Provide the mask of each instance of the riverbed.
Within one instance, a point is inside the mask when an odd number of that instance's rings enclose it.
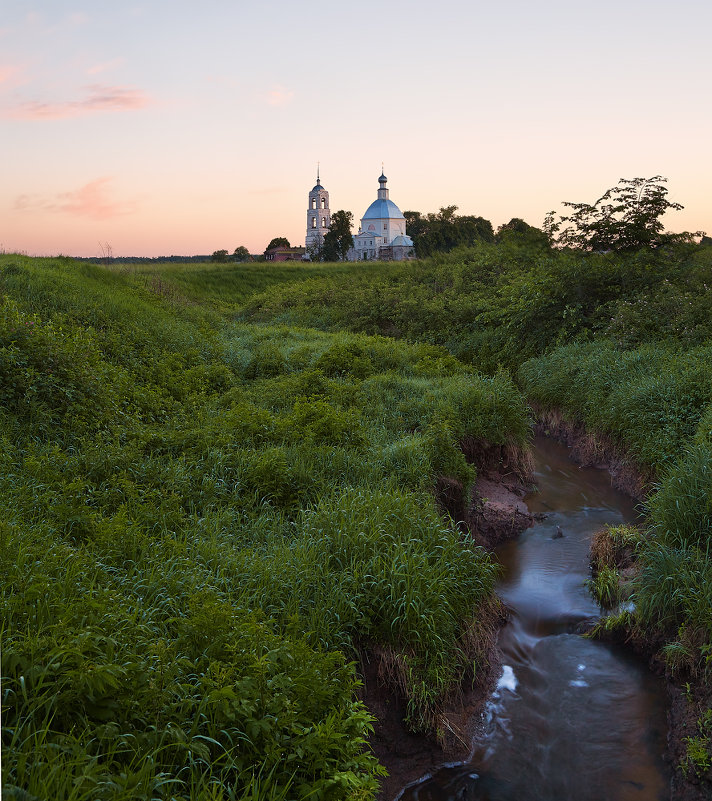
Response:
[[[497,592],[512,613],[499,638],[503,669],[467,761],[443,768],[403,790],[403,801],[477,800],[502,801],[653,801],[670,798],[670,776],[665,763],[667,701],[663,680],[651,674],[646,665],[622,647],[584,638],[576,630],[603,614],[586,587],[590,538],[601,527],[636,520],[637,512],[633,500],[612,488],[606,471],[579,467],[569,459],[566,447],[540,437],[535,442],[535,477],[537,490],[525,499],[531,512],[545,517],[520,536],[498,548],[495,555],[503,569]]]

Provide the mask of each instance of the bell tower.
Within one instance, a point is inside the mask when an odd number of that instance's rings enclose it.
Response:
[[[319,169],[318,167],[316,184],[308,196],[307,225],[305,245],[308,255],[321,249],[324,237],[330,226],[329,192],[320,184]]]

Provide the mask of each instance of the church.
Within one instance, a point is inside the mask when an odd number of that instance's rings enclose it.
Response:
[[[404,260],[414,258],[415,252],[413,242],[407,234],[405,217],[398,207],[389,197],[386,176],[382,172],[378,180],[377,197],[364,213],[358,232],[353,237],[353,246],[346,255],[349,261],[363,260]],[[318,251],[330,225],[329,194],[320,183],[319,175],[317,175],[317,183],[309,193],[307,215],[306,254],[314,254]]]

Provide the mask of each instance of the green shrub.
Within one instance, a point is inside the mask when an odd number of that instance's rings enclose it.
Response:
[[[285,436],[292,440],[304,440],[318,444],[339,445],[349,444],[357,446],[365,442],[360,427],[360,415],[354,410],[342,410],[319,398],[299,398],[295,401],[292,414],[286,417],[282,423]]]
[[[363,379],[374,372],[374,366],[368,354],[362,346],[356,342],[344,343],[338,342],[320,356],[315,363],[316,368],[322,370],[325,375],[332,376],[338,376],[351,375],[359,379]]]
[[[255,494],[259,501],[268,501],[284,509],[306,506],[315,494],[315,485],[306,466],[300,462],[289,462],[284,447],[273,447],[259,452],[248,458],[243,477],[246,490]]]
[[[24,314],[14,301],[5,296],[0,307],[0,401],[6,409],[42,431],[59,423],[65,415],[71,415],[73,425],[85,426],[99,420],[109,402],[106,387],[109,376],[93,337],[88,333],[74,326],[63,326],[40,320],[39,316]]]
[[[270,378],[281,374],[286,371],[287,362],[281,350],[276,346],[270,343],[260,345],[254,352],[245,369],[244,377],[248,379],[263,378]]]

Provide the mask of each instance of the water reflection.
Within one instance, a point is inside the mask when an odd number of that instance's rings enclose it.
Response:
[[[536,446],[538,492],[526,499],[531,511],[548,513],[545,519],[497,552],[504,571],[498,592],[514,613],[499,637],[505,668],[487,710],[483,735],[473,745],[473,754],[466,764],[439,770],[433,777],[405,790],[404,799],[422,801],[456,799],[503,801],[621,801],[663,799],[669,794],[669,779],[662,759],[666,733],[665,695],[662,684],[624,650],[583,638],[573,633],[579,622],[599,616],[600,610],[587,591],[589,539],[601,526],[633,520],[637,511],[629,498],[613,490],[606,472],[579,468],[568,460],[567,449],[543,438]]]

